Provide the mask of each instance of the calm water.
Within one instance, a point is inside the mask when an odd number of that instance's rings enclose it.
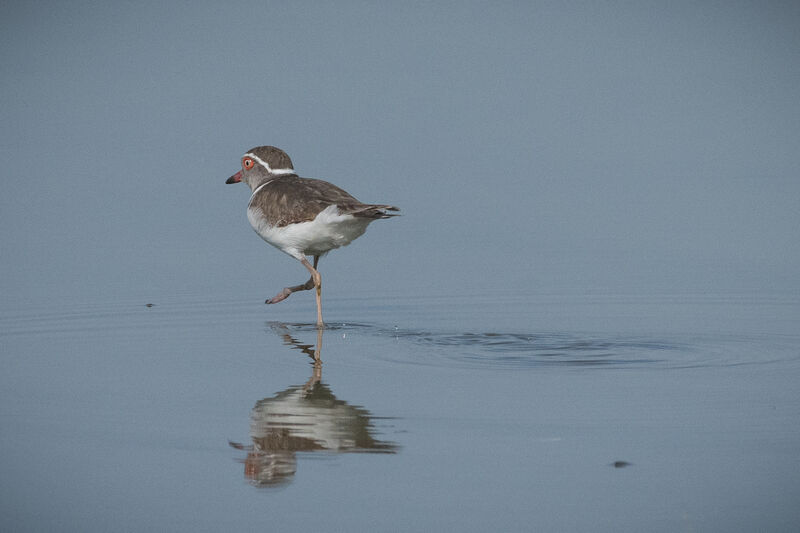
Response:
[[[800,2],[267,2],[260,0],[172,2],[0,2],[0,333],[0,532],[453,531],[675,532],[800,531],[800,75]],[[305,269],[263,243],[246,222],[248,189],[224,184],[249,148],[266,144],[286,149],[300,175],[328,180],[364,201],[399,205],[403,217],[375,223],[356,243],[321,260],[328,328],[318,339],[313,294],[299,294],[274,307],[262,303],[284,286],[306,281]]]
[[[1,309],[0,318],[0,444],[0,513],[5,531],[187,531],[260,530],[373,531],[453,529],[463,531],[796,531],[800,520],[800,320],[800,299],[791,296],[741,295],[661,295],[498,294],[466,297],[356,297],[328,299],[326,312],[329,328],[320,334],[313,326],[313,298],[298,298],[271,308],[252,296],[223,300],[186,295],[160,301],[95,302]]]

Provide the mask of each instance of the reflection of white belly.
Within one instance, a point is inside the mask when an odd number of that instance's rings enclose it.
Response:
[[[305,255],[322,255],[331,250],[346,245],[363,234],[372,219],[345,214],[341,214],[334,204],[321,211],[312,221],[291,224],[282,227],[270,226],[259,208],[248,208],[248,219],[255,230],[265,241],[299,260]]]
[[[305,391],[298,389],[282,397],[259,403],[252,412],[251,437],[255,440],[266,436],[270,429],[286,429],[294,437],[311,440],[324,449],[332,451],[343,451],[353,449],[356,445],[357,418],[354,408],[345,404],[333,405],[317,405],[307,400]]]

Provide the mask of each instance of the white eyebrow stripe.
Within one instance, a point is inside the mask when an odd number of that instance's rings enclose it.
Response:
[[[274,175],[291,174],[296,174],[295,170],[290,168],[278,169],[272,169],[268,164],[253,153],[246,153],[245,156],[250,157],[257,162],[269,172]]]

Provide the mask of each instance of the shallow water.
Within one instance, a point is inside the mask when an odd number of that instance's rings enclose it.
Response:
[[[326,331],[313,327],[313,298],[297,298],[279,306],[264,306],[258,298],[216,300],[185,295],[157,301],[96,302],[3,309],[0,315],[1,506],[4,524],[14,531],[197,530],[433,530],[449,526],[464,531],[582,530],[587,531],[793,531],[800,522],[800,394],[797,386],[800,376],[800,298],[770,295],[649,295],[511,294],[416,297],[336,297],[326,300]]]

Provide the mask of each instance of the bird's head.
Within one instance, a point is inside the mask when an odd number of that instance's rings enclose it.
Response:
[[[272,179],[278,176],[295,174],[290,157],[284,151],[272,146],[260,146],[250,150],[241,157],[241,170],[226,180],[226,184],[245,182],[253,190],[268,179]]]

